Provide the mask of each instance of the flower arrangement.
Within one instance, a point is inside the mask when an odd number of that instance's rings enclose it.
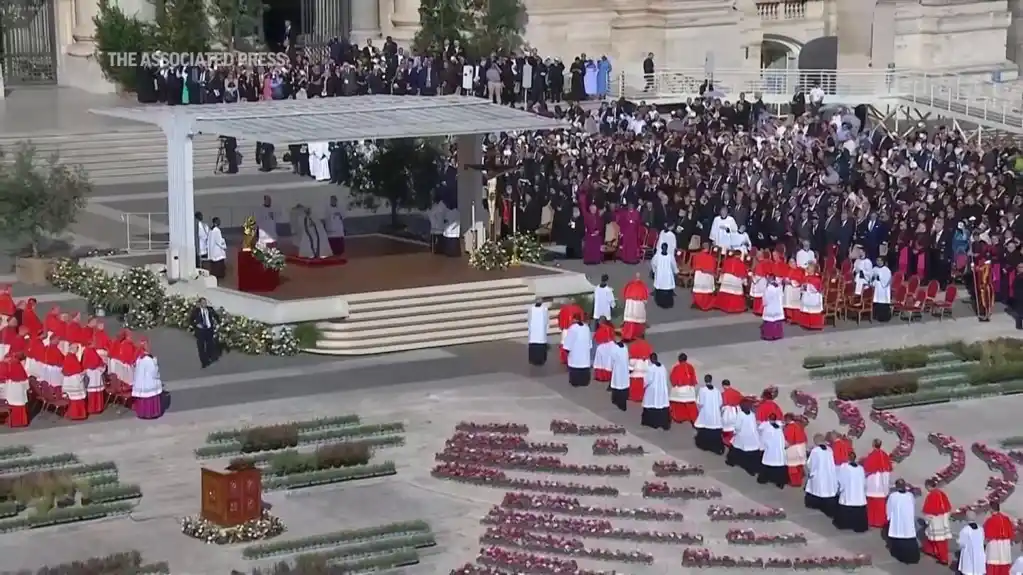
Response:
[[[858,438],[862,436],[866,428],[866,423],[860,412],[859,408],[852,402],[835,399],[829,402],[829,407],[836,413],[841,424],[848,426],[849,429],[848,434],[851,438]]]
[[[508,256],[510,261],[516,256],[520,262],[529,263],[543,263],[545,251],[534,234],[521,232],[503,239],[503,246]]]
[[[525,435],[529,434],[529,429],[527,425],[509,422],[501,423],[481,423],[464,421],[456,424],[456,431],[470,433],[483,433],[513,435]]]
[[[972,444],[972,450],[976,456],[985,462],[989,469],[1000,472],[1002,477],[989,477],[986,487],[987,493],[984,497],[971,504],[963,506],[953,511],[952,516],[956,518],[960,518],[971,512],[982,513],[989,511],[992,503],[1002,504],[1014,491],[1018,478],[1016,466],[1009,456],[980,442]]]
[[[119,276],[112,276],[102,271],[69,259],[62,259],[55,262],[48,279],[55,288],[87,298],[92,298],[92,303],[102,305],[110,312],[121,315],[121,321],[127,329],[149,329],[161,326],[190,330],[190,314],[197,303],[197,299],[167,294],[162,281],[155,272],[140,266],[130,268]],[[217,326],[215,336],[222,348],[250,355],[297,355],[300,350],[298,342],[290,328],[271,325],[219,309],[221,321]]]
[[[729,506],[710,505],[707,510],[707,516],[712,521],[756,521],[760,522],[775,521],[780,521],[786,519],[786,512],[781,508],[773,508],[753,509],[738,511]]]
[[[521,575],[614,575],[614,571],[593,571],[580,568],[576,562],[572,560],[537,555],[533,553],[509,551],[495,546],[480,549],[476,561],[484,566],[496,568],[501,575],[511,572]],[[478,571],[458,572],[467,575],[480,575]]]
[[[688,545],[703,543],[702,535],[676,532],[642,531],[616,528],[606,519],[558,518],[551,515],[544,515],[507,509],[500,507],[495,507],[482,520],[480,524],[590,538],[597,538],[643,542],[679,544]]]
[[[915,443],[915,437],[909,426],[905,424],[889,411],[871,410],[869,418],[883,428],[888,432],[893,433],[898,437],[898,442],[895,448],[890,452],[890,458],[896,463],[904,461],[912,453]]]
[[[629,476],[631,472],[627,466],[621,465],[574,464],[562,462],[560,458],[547,455],[538,456],[513,452],[476,449],[460,449],[450,448],[434,455],[437,461],[450,463],[479,465],[511,470],[576,475],[599,476],[615,476],[620,477]]]
[[[722,493],[718,488],[672,487],[664,482],[645,482],[642,488],[643,496],[647,498],[694,500],[700,500],[721,499]]]
[[[681,464],[673,460],[659,460],[654,463],[652,467],[655,476],[660,477],[687,477],[704,475],[705,471],[702,467],[697,465]]]
[[[510,257],[503,245],[491,239],[489,239],[484,242],[474,251],[469,255],[469,264],[475,269],[483,271],[499,271],[507,269],[510,263]]]
[[[462,450],[479,449],[498,451],[508,451],[530,453],[565,454],[569,451],[566,443],[547,442],[543,443],[525,441],[525,437],[518,435],[484,434],[468,432],[458,432],[446,441],[446,448]]]
[[[560,496],[544,495],[511,492],[505,494],[501,504],[503,508],[581,516],[632,519],[648,521],[683,521],[683,513],[668,509],[602,507],[583,505],[577,498]]]
[[[805,392],[797,390],[793,390],[790,395],[794,404],[802,410],[802,416],[808,421],[816,419],[819,410],[817,398]]]
[[[683,551],[682,566],[688,568],[727,568],[760,569],[815,570],[833,569],[850,570],[870,566],[872,562],[870,557],[866,555],[840,556],[828,556],[793,558],[750,558],[727,555],[716,555],[707,549],[687,549]]]
[[[264,268],[276,272],[280,272],[284,269],[286,261],[285,255],[278,249],[272,246],[261,247],[258,245],[253,248],[252,253],[253,257],[262,264]]]
[[[636,563],[649,564],[653,563],[653,556],[647,553],[636,551],[629,552],[597,548],[589,548],[579,539],[570,539],[548,534],[535,534],[522,529],[511,527],[496,527],[488,529],[480,538],[480,543],[518,548],[527,551],[566,555],[603,561],[611,561],[625,563]]]
[[[552,420],[550,424],[550,431],[556,435],[573,435],[584,436],[607,435],[623,435],[628,432],[624,426],[612,424],[604,425],[580,425],[567,420]]]
[[[282,534],[286,529],[284,523],[277,517],[264,510],[261,517],[233,527],[222,527],[198,516],[181,519],[181,530],[183,534],[208,544],[224,545],[269,539]]]
[[[436,466],[430,473],[437,479],[444,479],[462,483],[511,490],[521,490],[563,494],[578,496],[597,496],[616,497],[620,494],[618,489],[608,486],[595,486],[553,481],[529,480],[508,477],[502,471],[477,465],[465,464],[446,463]]]
[[[930,477],[930,480],[935,482],[940,487],[946,486],[957,478],[963,473],[966,463],[965,451],[961,445],[951,436],[940,433],[929,433],[928,440],[937,450],[943,454],[947,454],[950,458],[950,463]]]
[[[641,445],[619,444],[617,440],[608,438],[597,438],[592,445],[592,453],[596,456],[608,456],[631,455],[641,456],[646,454],[645,450]]]
[[[729,529],[726,534],[726,541],[731,544],[738,545],[764,546],[787,545],[799,545],[807,543],[807,539],[804,534],[800,533],[774,534],[761,534],[749,529]]]

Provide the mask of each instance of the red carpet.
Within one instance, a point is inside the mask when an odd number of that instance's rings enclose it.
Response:
[[[288,264],[311,268],[318,267],[330,267],[343,265],[347,263],[347,259],[342,255],[334,255],[327,258],[307,258],[296,255],[285,254],[286,261]]]

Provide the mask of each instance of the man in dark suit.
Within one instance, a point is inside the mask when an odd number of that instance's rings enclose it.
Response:
[[[218,351],[215,336],[215,331],[220,319],[216,311],[209,306],[205,298],[200,298],[197,305],[191,313],[190,324],[196,337],[198,353],[202,368],[206,368],[218,358]]]
[[[880,257],[880,247],[883,242],[887,241],[888,235],[888,231],[883,223],[878,220],[878,216],[876,212],[871,212],[868,216],[867,220],[863,222],[857,232],[859,237],[867,252],[868,256],[872,261]]]

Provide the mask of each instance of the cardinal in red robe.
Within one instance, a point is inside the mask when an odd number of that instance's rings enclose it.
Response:
[[[742,393],[733,387],[728,379],[722,380],[722,438],[725,445],[730,447],[734,434],[740,408],[746,398]]]
[[[630,379],[629,396],[629,400],[633,402],[639,402],[643,401],[645,389],[645,377],[651,355],[654,351],[651,345],[643,339],[636,339],[628,345]]]
[[[36,302],[35,298],[30,298],[25,302],[22,314],[22,325],[28,329],[30,335],[41,334],[43,326],[38,316],[36,309]]]
[[[576,323],[576,318],[585,318],[585,312],[582,307],[572,301],[560,307],[558,318],[559,328],[561,332],[560,361],[563,365],[567,365],[568,353],[564,346],[564,342],[569,328]]]
[[[44,380],[51,385],[59,388],[63,386],[63,377],[62,370],[64,363],[64,356],[57,344],[51,343],[46,346],[44,356]]]
[[[8,423],[9,427],[26,427],[29,423],[29,416],[27,407],[28,401],[29,377],[18,357],[12,355],[3,361],[6,382],[1,386],[9,408]]]
[[[923,502],[922,513],[926,522],[924,533],[924,538],[921,550],[924,554],[934,557],[940,565],[948,565],[950,560],[949,547],[949,542],[953,537],[950,521],[952,507],[949,499],[943,491],[937,487],[937,483],[932,480],[927,480],[924,485],[928,492]]]
[[[106,365],[95,347],[88,345],[83,349],[81,362],[87,381],[87,409],[89,414],[103,413],[105,406],[105,387],[103,377]]]
[[[0,358],[5,357],[12,354],[12,346],[15,345],[16,340],[21,339],[20,331],[17,322],[17,320],[12,318],[4,328],[0,329],[0,352]]]
[[[13,298],[11,294],[11,285],[4,285],[0,290],[0,319],[7,319],[15,317],[16,306]]]
[[[84,379],[84,370],[76,355],[76,348],[72,347],[64,357],[62,368],[63,381],[62,390],[69,400],[69,405],[66,412],[67,419],[76,420],[83,420],[88,418],[86,385]]]
[[[112,343],[109,336],[105,330],[105,325],[101,322],[97,322],[94,331],[94,336],[91,343],[105,363],[108,362],[110,348]]]
[[[865,490],[867,506],[867,522],[870,527],[883,528],[887,523],[887,514],[886,509],[887,499],[891,491],[890,483],[893,465],[889,455],[882,447],[882,440],[874,440],[872,450],[862,462],[862,466],[866,477]]]
[[[763,391],[755,411],[755,415],[757,423],[762,423],[770,420],[770,416],[774,415],[776,421],[783,421],[784,414],[776,401],[778,390],[774,387],[769,387]]]
[[[647,318],[646,311],[646,305],[649,298],[649,289],[637,273],[635,277],[626,284],[623,291],[624,305],[622,332],[622,340],[631,341],[643,337],[645,331]]]
[[[45,334],[57,334],[58,331],[63,331],[59,324],[60,324],[60,311],[58,306],[53,306],[46,313],[43,320],[43,330]]]
[[[807,459],[807,437],[804,427],[798,422],[793,414],[786,414],[783,432],[786,443],[786,462],[789,478],[789,486],[803,488],[805,466]]]
[[[695,369],[688,361],[687,353],[679,353],[678,362],[672,369],[670,376],[671,389],[669,394],[671,418],[676,423],[684,422],[695,423],[698,416],[697,397],[697,377]]]
[[[851,441],[844,436],[836,432],[829,432],[826,436],[828,442],[832,450],[836,466],[849,462],[850,455],[853,451],[853,446]]]
[[[30,333],[28,341],[24,365],[28,375],[41,381],[45,381],[45,346],[40,336],[36,333]]]
[[[773,263],[765,251],[759,255],[752,274],[752,282],[750,290],[750,294],[752,299],[752,310],[755,315],[760,316],[763,312],[763,296],[766,290],[767,284],[767,278],[774,275],[773,267]]]
[[[708,311],[714,308],[715,300],[717,262],[716,257],[709,251],[709,245],[705,244],[704,249],[693,255],[692,266],[694,273],[692,292],[692,306],[703,311]]]
[[[992,512],[991,516],[985,521],[983,526],[986,548],[986,575],[1010,575],[1010,566],[1013,562],[1012,553],[1012,544],[1015,538],[1015,527],[1013,521],[1006,515],[1000,512],[1000,507],[998,503],[992,502],[990,505]]]
[[[746,303],[744,287],[748,273],[744,262],[738,253],[733,253],[724,259],[721,272],[720,285],[715,300],[716,308],[726,313],[742,313],[746,311]]]

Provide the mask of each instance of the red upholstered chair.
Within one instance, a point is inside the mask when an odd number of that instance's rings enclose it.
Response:
[[[847,259],[842,262],[842,263],[840,268],[843,276],[851,275],[852,271],[851,262]]]
[[[925,286],[925,296],[923,301],[924,311],[926,312],[930,312],[936,300],[938,294],[940,290],[940,286],[937,280],[932,280]]]
[[[69,406],[70,402],[61,389],[52,386],[45,382],[40,383],[42,393],[45,398],[44,403],[44,410],[48,408],[52,408],[54,414],[60,416],[62,410],[66,411]]]
[[[917,294],[909,293],[902,304],[896,308],[898,314],[900,319],[912,323],[914,319],[922,320],[922,302],[916,298]]]
[[[907,284],[907,288],[910,293],[915,293],[919,287],[921,281],[919,276],[915,275],[909,278]]]
[[[953,284],[946,287],[944,298],[940,301],[936,301],[932,303],[930,309],[932,314],[938,317],[940,322],[945,317],[950,317],[954,322],[953,307],[957,298],[957,287]]]
[[[902,304],[906,298],[908,294],[907,286],[901,285],[892,290],[893,294],[892,299],[892,305]]]
[[[891,285],[893,292],[900,286],[904,284],[905,280],[905,275],[902,271],[896,271],[892,276],[892,280]]]

